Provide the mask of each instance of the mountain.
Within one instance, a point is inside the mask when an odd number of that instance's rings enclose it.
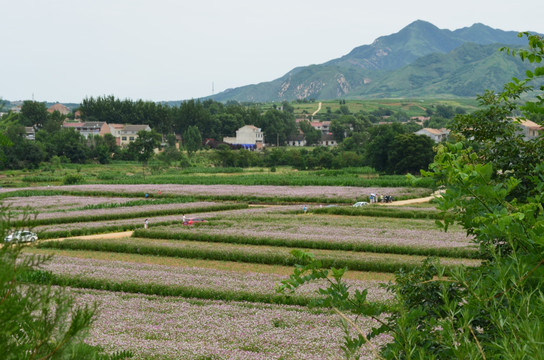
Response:
[[[482,24],[475,24],[470,27],[452,31],[438,28],[430,23],[418,20],[405,27],[397,33],[380,37],[371,44],[354,48],[349,54],[322,64],[295,68],[280,78],[272,81],[230,89],[209,97],[217,101],[226,101],[231,100],[260,102],[289,100],[309,98],[322,99],[349,98],[401,97],[416,96],[420,97],[437,96],[474,96],[487,88],[498,89],[511,78],[525,71],[528,65],[497,51],[503,45],[518,47],[526,45],[526,40],[517,36],[517,32],[494,29]]]

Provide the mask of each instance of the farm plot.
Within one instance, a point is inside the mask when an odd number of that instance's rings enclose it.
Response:
[[[114,217],[135,217],[144,214],[179,213],[180,213],[197,209],[203,209],[209,207],[216,207],[221,204],[217,202],[191,202],[183,203],[161,204],[154,204],[150,203],[151,204],[131,207],[116,207],[112,208],[106,207],[100,209],[80,210],[70,210],[72,211],[38,213],[34,221],[49,220],[67,218],[72,218],[76,221],[85,221],[85,219],[116,218]]]
[[[108,352],[123,350],[132,350],[135,355],[134,359],[263,359],[340,359],[345,358],[340,348],[344,334],[339,326],[339,317],[326,311],[309,311],[304,307],[254,303],[195,300],[172,297],[162,297],[114,292],[72,289],[80,304],[98,303],[101,310],[86,341],[92,345],[99,345]],[[363,332],[376,325],[375,321],[367,318],[359,319]],[[374,339],[373,343],[379,346],[389,340],[386,335]],[[362,349],[361,359],[372,358],[369,349]]]
[[[220,200],[246,196],[263,199],[317,199],[324,203],[339,198],[347,203],[356,193],[342,193],[346,188],[336,187],[332,189],[301,187],[289,193],[291,187],[229,186],[176,186],[155,186],[165,194],[164,198],[200,194],[210,202],[141,205],[131,198],[132,206],[115,205],[104,210],[101,204],[89,204],[88,211],[66,196],[66,206],[45,210],[60,217],[43,218],[35,228],[43,238],[139,228],[135,237],[120,239],[72,239],[39,242],[27,252],[54,254],[52,262],[42,269],[54,284],[69,287],[81,303],[99,302],[100,314],[91,331],[89,344],[102,346],[107,352],[131,349],[138,359],[150,358],[157,359],[342,359],[343,355],[340,348],[344,335],[339,325],[339,317],[327,309],[298,307],[317,297],[317,284],[306,285],[294,294],[277,294],[273,288],[292,272],[292,266],[299,261],[290,253],[293,248],[306,248],[322,261],[323,267],[349,267],[346,280],[353,290],[367,288],[371,302],[388,303],[392,298],[380,285],[392,279],[392,273],[402,267],[415,268],[428,254],[441,256],[441,262],[449,266],[475,266],[481,261],[469,258],[475,253],[470,238],[454,226],[448,233],[438,232],[433,221],[382,217],[301,213],[303,202],[293,205],[248,207],[244,204],[233,204],[234,208]],[[153,191],[155,185],[139,186],[97,186],[58,187],[85,192],[111,192],[113,204],[123,191],[128,196],[144,191]],[[209,222],[195,226],[181,226],[181,213],[189,217],[203,217]],[[363,331],[374,323],[369,319],[361,319]],[[389,340],[385,335],[373,341],[374,346]],[[200,203],[195,211],[180,206]],[[144,218],[149,220],[149,229],[143,230]],[[407,188],[406,196],[412,196],[416,190]],[[360,358],[373,358],[368,351]],[[310,210],[320,206],[309,203]]]
[[[57,223],[50,225],[40,225],[33,228],[40,233],[42,238],[78,236],[101,232],[108,232],[131,230],[143,227],[146,217],[149,221],[149,227],[167,224],[181,224],[183,213],[188,217],[198,217],[206,219],[213,218],[221,214],[228,216],[247,216],[251,214],[256,214],[291,211],[300,207],[298,206],[288,205],[282,206],[251,208],[249,210],[245,204],[235,204],[208,202],[201,202],[202,206],[198,208],[193,207],[184,209],[186,211],[178,211],[175,207],[172,215],[160,215],[159,211],[150,211],[146,213],[138,212],[121,213],[122,218],[108,220],[108,217],[112,217],[107,210],[102,211],[103,216],[98,215],[93,219],[87,218],[85,222],[71,221]],[[64,213],[64,216],[70,220],[70,213]],[[57,218],[62,221],[63,217]]]
[[[305,214],[298,215],[277,213],[262,215],[255,212],[251,217],[248,210],[242,213],[219,214],[211,221],[202,226],[191,228],[182,228],[174,224],[169,226],[159,226],[146,233],[140,231],[137,235],[146,237],[242,243],[329,249],[404,253],[427,255],[456,256],[475,254],[475,248],[469,237],[459,229],[454,227],[447,232],[439,231],[432,220],[401,219],[363,216],[340,216]]]
[[[221,198],[233,200],[246,198],[281,199],[296,199],[301,200],[306,199],[316,201],[321,200],[325,202],[336,199],[343,201],[356,201],[360,199],[367,199],[371,193],[375,193],[394,196],[396,198],[416,198],[430,195],[432,190],[425,188],[401,187],[365,187],[343,186],[285,186],[263,185],[181,185],[166,184],[162,185],[77,185],[42,187],[9,189],[5,188],[0,189],[0,193],[21,190],[83,192],[90,193],[94,192],[102,194],[106,193],[117,194],[156,194],[160,192],[164,196],[198,196],[208,198]]]
[[[73,210],[91,206],[102,206],[107,207],[108,205],[115,204],[122,205],[132,201],[138,200],[140,198],[120,197],[95,197],[85,196],[55,195],[53,196],[39,196],[17,197],[7,198],[3,200],[5,206],[9,207],[10,210],[16,212],[28,211],[29,208],[40,213],[53,212],[60,212]]]
[[[131,238],[127,239],[115,239],[87,240],[69,239],[62,241],[52,241],[39,244],[39,248],[75,250],[85,250],[140,254],[162,256],[205,259],[253,263],[287,265],[294,265],[298,262],[291,254],[292,248],[286,247],[203,242],[193,241]],[[314,249],[312,251],[325,267],[347,267],[352,270],[365,271],[394,272],[403,267],[413,267],[421,263],[425,257],[419,256],[397,254],[357,252],[334,250],[320,250]],[[464,265],[473,266],[479,264],[479,260],[444,258],[440,260],[446,265]]]
[[[137,289],[139,284],[142,288],[154,285],[164,288],[173,288],[171,293],[180,292],[203,296],[207,294],[216,298],[235,298],[234,293],[240,293],[237,298],[252,302],[257,299],[281,302],[283,296],[278,296],[275,290],[278,283],[288,278],[287,276],[269,272],[240,271],[189,266],[172,266],[113,260],[106,260],[68,256],[55,256],[41,268],[61,278],[78,279],[83,285],[87,279],[93,283],[99,283],[131,284],[133,289]],[[385,282],[373,280],[348,280],[351,291],[369,289],[368,301],[385,302],[391,297],[381,285]],[[305,298],[309,300],[318,297],[318,288],[326,284],[322,283],[308,284],[298,289],[294,295]],[[236,270],[236,265],[230,267]]]

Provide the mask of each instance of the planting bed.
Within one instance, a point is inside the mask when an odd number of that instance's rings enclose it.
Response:
[[[461,231],[453,227],[446,233],[437,229],[433,220],[402,219],[363,217],[345,217],[326,215],[302,215],[270,214],[266,216],[261,216],[256,213],[251,216],[247,216],[247,212],[241,213],[232,212],[228,216],[224,214],[219,214],[214,221],[202,226],[191,228],[181,228],[175,224],[168,226],[155,227],[151,236],[161,237],[162,232],[166,235],[177,234],[182,238],[184,233],[190,233],[185,238],[196,239],[216,236],[216,237],[284,239],[287,245],[290,241],[313,243],[317,241],[341,244],[370,244],[388,246],[400,246],[422,248],[474,248],[471,238]]]
[[[83,279],[95,279],[106,280],[113,283],[121,283],[125,282],[141,284],[152,284],[175,287],[179,286],[198,289],[213,290],[218,293],[223,292],[242,292],[250,294],[269,295],[276,295],[275,286],[288,277],[283,275],[210,269],[209,268],[157,265],[120,261],[89,259],[65,256],[54,256],[50,262],[43,266],[44,270],[50,271],[54,274]],[[368,301],[384,302],[390,299],[390,294],[386,293],[385,289],[378,285],[383,283],[376,281],[364,281],[348,280],[352,291],[357,289],[362,290],[366,288],[369,290]],[[305,285],[297,290],[296,295],[311,298],[318,297],[317,288],[324,285],[324,282]]]
[[[37,245],[41,248],[49,248],[102,251],[191,258],[270,264],[293,265],[298,261],[290,254],[291,248],[284,247],[256,245],[248,245],[172,240],[130,238],[128,239],[79,240],[70,239],[59,242],[48,242]],[[366,253],[362,252],[319,250],[315,249],[311,251],[323,262],[325,267],[333,266],[338,267],[348,266],[351,270],[392,272],[396,271],[402,266],[412,267],[422,262],[425,257],[397,254]],[[446,265],[461,265],[473,266],[479,264],[479,260],[442,258],[441,262]]]
[[[261,185],[180,185],[166,184],[164,185],[78,185],[23,188],[1,188],[0,193],[21,190],[54,190],[109,193],[115,194],[124,193],[135,193],[140,194],[147,193],[157,196],[160,191],[163,196],[176,195],[215,197],[242,197],[283,198],[302,198],[315,199],[320,198],[324,200],[339,199],[354,201],[361,199],[367,199],[372,192],[382,195],[391,195],[397,198],[401,197],[416,198],[430,195],[431,190],[426,188],[398,187],[370,187],[336,186],[283,186]]]
[[[310,312],[304,307],[236,302],[193,300],[171,297],[149,296],[114,292],[72,289],[80,304],[99,303],[100,313],[86,341],[92,345],[102,346],[107,352],[130,350],[135,354],[134,359],[263,359],[343,359],[343,354],[340,348],[344,334],[339,326],[339,317],[329,312]],[[359,319],[359,323],[364,331],[377,324],[372,319]],[[373,340],[373,344],[379,345],[388,341],[388,337],[383,335]],[[370,350],[364,348],[361,359],[372,359]]]
[[[21,211],[29,208],[33,211],[37,211],[41,213],[50,212],[59,212],[82,208],[86,206],[116,204],[123,204],[131,201],[138,200],[138,198],[120,197],[100,197],[82,196],[60,195],[56,195],[52,196],[40,196],[18,197],[7,198],[3,200],[5,206],[9,206],[12,211]]]

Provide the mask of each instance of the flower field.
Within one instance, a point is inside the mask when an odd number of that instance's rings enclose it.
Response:
[[[369,302],[391,306],[394,296],[382,286],[392,280],[394,271],[416,267],[429,255],[438,256],[446,266],[473,266],[481,262],[469,236],[453,225],[447,233],[439,231],[435,224],[436,209],[431,205],[388,208],[371,205],[362,211],[336,214],[317,211],[326,208],[323,204],[337,202],[339,208],[350,210],[352,201],[365,199],[371,192],[409,198],[429,195],[430,189],[406,188],[374,188],[326,186],[170,185],[79,185],[20,189],[0,189],[3,202],[16,217],[29,210],[39,213],[28,225],[43,239],[25,251],[29,254],[53,254],[51,261],[26,281],[45,282],[67,287],[82,304],[99,303],[99,314],[86,341],[99,346],[109,353],[129,349],[137,359],[343,359],[341,347],[344,334],[339,326],[340,317],[327,307],[308,308],[309,303],[321,296],[317,291],[325,282],[304,285],[294,293],[280,294],[275,289],[293,270],[297,260],[291,253],[293,249],[304,249],[314,254],[324,267],[349,268],[345,277],[351,291],[367,289]],[[181,224],[181,216],[204,218],[207,222],[188,227]],[[133,230],[131,238],[112,238],[106,233]],[[357,324],[368,329],[375,320],[360,317]],[[373,340],[374,347],[388,341],[387,335]],[[72,237],[101,233],[100,238],[86,239]],[[359,358],[372,359],[372,353],[367,347]],[[415,218],[405,218],[411,211]],[[144,219],[150,227],[144,230]]]
[[[74,290],[79,302],[89,304],[97,301],[101,310],[87,341],[92,345],[98,345],[111,352],[121,349],[132,349],[136,359],[263,359],[343,359],[343,354],[340,349],[343,333],[338,326],[338,318],[329,312],[310,311],[302,307],[241,302],[230,302],[199,300],[190,300],[181,298],[148,296],[115,292]],[[369,319],[363,319],[362,327],[367,328],[374,323]],[[382,336],[374,341],[376,345],[387,341],[387,337]],[[369,359],[371,354],[368,350],[361,355],[361,359]]]
[[[177,286],[196,287],[202,289],[212,289],[218,292],[230,292],[241,291],[253,294],[263,294],[274,295],[276,286],[280,281],[285,280],[288,276],[269,273],[244,272],[193,267],[186,267],[159,265],[120,261],[111,261],[95,259],[87,259],[65,256],[55,256],[43,269],[59,275],[88,279],[100,279],[115,282],[129,282],[143,284],[156,284],[166,286]],[[369,289],[369,300],[376,302],[385,302],[392,297],[379,285],[384,283],[376,281],[369,281],[349,280],[348,282],[352,289]],[[309,284],[297,289],[296,295],[311,298],[318,297],[317,289],[325,284],[321,283]]]
[[[376,187],[330,186],[284,186],[262,185],[181,185],[165,184],[163,185],[80,185],[22,188],[1,188],[0,193],[18,190],[52,191],[83,192],[92,192],[118,194],[142,194],[147,193],[153,196],[166,196],[175,195],[217,197],[243,196],[269,198],[320,198],[326,202],[330,199],[342,199],[352,201],[358,201],[358,199],[366,199],[372,193],[383,195],[391,195],[397,198],[405,197],[414,198],[430,195],[431,190],[426,188],[390,187]]]

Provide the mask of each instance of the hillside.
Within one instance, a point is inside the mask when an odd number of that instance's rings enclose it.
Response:
[[[514,76],[525,70],[525,65],[498,52],[499,44],[504,44],[515,47],[524,46],[525,40],[517,36],[517,32],[494,29],[482,24],[478,24],[453,31],[441,29],[427,22],[419,20],[405,27],[397,33],[377,38],[372,44],[356,47],[349,54],[322,64],[295,68],[280,78],[267,82],[230,89],[209,98],[219,101],[231,100],[265,102],[311,98],[318,99],[396,97],[474,96],[485,88],[498,89]]]

